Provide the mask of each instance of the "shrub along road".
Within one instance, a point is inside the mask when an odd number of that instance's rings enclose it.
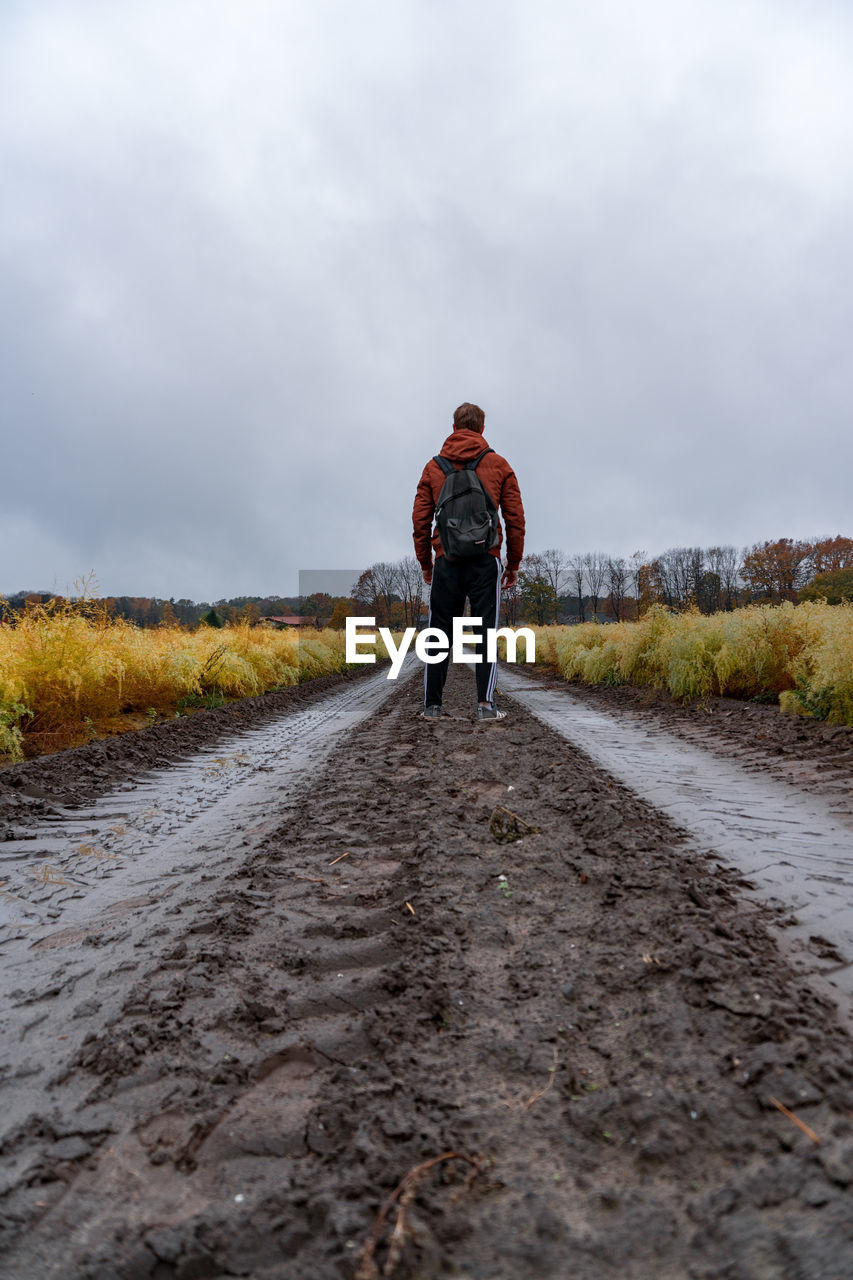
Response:
[[[777,943],[778,917],[742,897],[736,873],[687,851],[676,829],[518,707],[505,722],[478,726],[470,721],[470,672],[452,675],[446,718],[419,721],[420,681],[414,679],[354,731],[309,791],[294,795],[258,840],[239,846],[226,873],[203,880],[147,949],[128,958],[126,998],[107,1023],[91,1008],[73,1011],[91,1027],[73,1059],[47,1083],[33,1075],[33,1114],[4,1142],[3,1277],[63,1277],[403,1277],[495,1280],[521,1277],[840,1280],[853,1273],[849,1188],[853,1180],[853,1053],[830,1000],[804,986]],[[38,1072],[31,1044],[23,1043],[20,1071]],[[93,949],[93,962],[120,964],[120,934],[109,957]]]

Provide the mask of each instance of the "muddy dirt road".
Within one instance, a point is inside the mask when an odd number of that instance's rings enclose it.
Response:
[[[302,696],[287,719],[229,741],[214,719],[208,755],[112,794],[122,751],[77,756],[86,811],[62,812],[75,797],[74,764],[36,761],[0,777],[8,909],[0,956],[3,984],[2,1277],[261,1277],[497,1280],[522,1277],[846,1280],[853,1275],[853,1048],[825,975],[809,985],[830,944],[790,940],[790,907],[772,908],[749,892],[739,873],[515,702],[505,723],[472,724],[468,671],[452,674],[446,717],[435,723],[418,720],[419,679],[392,688],[381,677]],[[24,875],[51,866],[59,880]]]

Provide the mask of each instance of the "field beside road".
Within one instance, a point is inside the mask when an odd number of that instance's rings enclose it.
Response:
[[[785,711],[847,725],[853,724],[853,605],[815,603],[754,606],[709,615],[673,612],[655,605],[639,621],[602,625],[587,622],[576,626],[537,628],[537,660],[556,667],[565,678],[585,683],[615,686],[624,684],[661,689],[679,699],[698,699],[723,696],[779,702]]]
[[[170,900],[166,878],[77,933],[57,925],[39,933],[40,985],[25,984],[26,941],[3,948],[7,1000],[27,1030],[6,1039],[4,1074],[32,1113],[3,1129],[2,1275],[129,1280],[147,1276],[434,1280],[558,1279],[839,1280],[853,1269],[849,1189],[853,1181],[853,1046],[830,999],[813,991],[785,952],[782,914],[747,900],[736,871],[686,845],[682,833],[514,703],[504,723],[473,724],[470,671],[452,670],[446,716],[434,723],[419,720],[420,680],[404,683],[346,736],[324,770],[282,794],[260,823],[240,823],[239,805],[207,822],[198,870],[180,868]],[[73,762],[95,748],[6,770],[22,781],[13,814],[20,828],[29,804],[58,823],[74,794]],[[216,741],[221,716],[199,717]],[[143,844],[137,875],[156,851]],[[84,995],[95,972],[102,994]]]
[[[59,602],[28,607],[0,624],[0,758],[16,759],[62,749],[204,707],[220,706],[229,699],[249,697],[346,670],[343,632],[279,630],[246,624],[185,629],[175,625],[144,629],[107,613],[99,601]]]

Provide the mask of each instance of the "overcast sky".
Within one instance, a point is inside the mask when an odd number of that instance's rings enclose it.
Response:
[[[0,591],[64,588],[93,568],[104,592],[199,598],[296,592],[298,569],[358,566],[411,553],[411,500],[424,463],[439,447],[462,400],[486,409],[486,440],[515,466],[528,514],[528,550],[659,552],[670,546],[853,532],[853,235],[853,11],[847,3],[811,0],[449,0],[5,0],[0,9],[0,411],[3,477],[0,516]]]

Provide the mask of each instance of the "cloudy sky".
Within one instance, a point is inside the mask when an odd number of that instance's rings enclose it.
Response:
[[[0,591],[63,588],[93,569],[104,592],[200,598],[296,591],[298,569],[361,565],[410,553],[411,502],[422,467],[447,434],[455,405],[473,399],[486,409],[486,438],[516,469],[528,514],[528,550],[655,552],[673,546],[853,532],[853,359],[853,9],[822,0],[487,0],[5,0],[0,9],[0,412],[3,482],[0,509]]]

